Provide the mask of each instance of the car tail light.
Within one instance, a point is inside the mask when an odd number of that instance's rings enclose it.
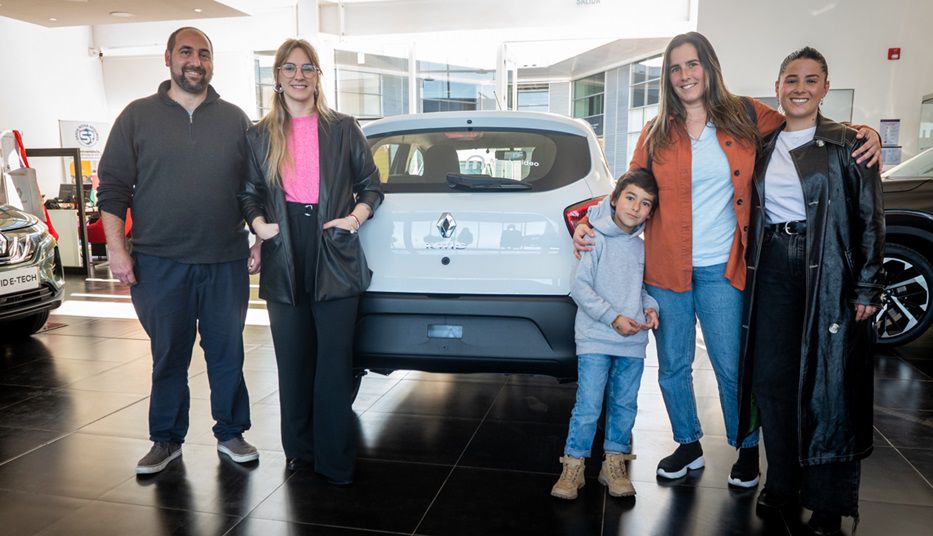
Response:
[[[599,196],[582,201],[567,207],[564,211],[564,219],[569,231],[572,236],[575,229],[580,220],[587,214],[587,209],[591,206],[595,205],[602,200],[606,196]]]

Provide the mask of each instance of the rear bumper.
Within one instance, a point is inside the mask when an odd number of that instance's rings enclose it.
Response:
[[[576,306],[568,296],[527,296],[439,295],[388,293],[366,293],[361,297],[355,347],[355,367],[382,370],[410,369],[432,372],[498,372],[542,374],[563,378],[576,377],[576,358],[573,332]]]

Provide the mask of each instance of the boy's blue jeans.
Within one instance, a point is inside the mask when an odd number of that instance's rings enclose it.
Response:
[[[607,398],[604,452],[609,453],[632,453],[632,430],[637,410],[637,395],[644,367],[644,359],[640,358],[597,354],[580,354],[578,358],[578,385],[575,405],[572,412],[564,454],[574,457],[589,457],[602,408],[604,392]]]
[[[720,404],[723,412],[728,443],[735,447],[738,423],[737,385],[743,303],[743,293],[733,287],[724,276],[725,264],[693,268],[691,290],[678,292],[647,285],[647,291],[659,304],[659,329],[655,331],[659,364],[659,383],[672,427],[674,440],[681,444],[692,443],[704,435],[698,418],[693,383],[692,368],[696,346],[696,322],[698,318],[703,333],[708,355],[718,383]],[[757,446],[759,436],[756,432],[746,438],[742,447]]]

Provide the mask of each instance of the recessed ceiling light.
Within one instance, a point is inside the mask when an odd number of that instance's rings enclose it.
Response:
[[[120,18],[129,18],[134,16],[132,13],[116,11],[108,13],[112,16]]]
[[[202,13],[203,11],[203,9],[199,8],[194,8],[194,10],[193,11],[197,13]]]
[[[49,21],[55,22],[59,19],[52,17],[51,18],[50,16]]]

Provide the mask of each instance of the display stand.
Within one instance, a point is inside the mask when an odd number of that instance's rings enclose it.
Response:
[[[64,271],[69,274],[92,275],[93,267],[91,263],[91,259],[87,234],[87,225],[84,198],[84,191],[83,178],[81,170],[81,159],[80,148],[26,148],[26,156],[30,158],[39,157],[71,157],[74,161],[75,178],[77,197],[77,207],[78,225],[70,228],[77,230],[80,249],[79,266],[71,266],[63,264]],[[60,235],[60,241],[69,240],[69,236],[73,236],[74,231],[64,228],[58,229],[57,224],[53,222]],[[63,245],[62,250],[67,248]]]

